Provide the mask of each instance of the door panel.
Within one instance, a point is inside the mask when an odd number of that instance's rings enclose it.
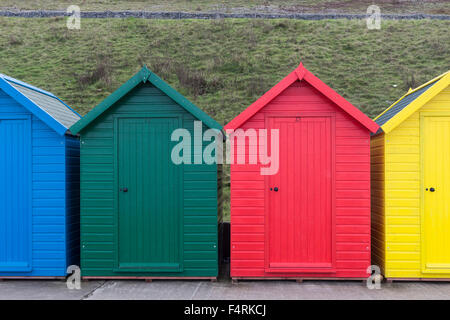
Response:
[[[31,271],[31,197],[30,193],[31,179],[31,144],[30,123],[30,119],[0,119],[0,271],[10,272],[27,271]]]
[[[173,164],[171,158],[172,143],[170,138],[172,131],[178,127],[178,118],[118,118],[118,233],[117,237],[118,245],[118,268],[123,271],[153,271],[176,272],[181,271],[181,254],[182,228],[180,191],[181,185],[180,167]]]
[[[278,174],[269,177],[269,188],[278,187],[278,192],[269,191],[269,210],[268,214],[269,234],[269,260],[266,264],[269,272],[320,272],[333,267],[333,213],[332,206],[333,158],[332,154],[334,139],[332,135],[332,117],[286,117],[286,118],[270,118],[270,128],[279,130],[280,144],[280,165]]]
[[[424,235],[423,268],[425,272],[450,273],[450,174],[450,117],[425,117],[424,122],[424,141],[424,165],[424,219],[423,224]],[[435,191],[431,192],[432,187]]]

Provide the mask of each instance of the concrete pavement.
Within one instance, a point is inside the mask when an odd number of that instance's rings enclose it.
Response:
[[[170,281],[156,280],[151,283],[143,281],[96,281],[82,282],[82,290],[68,290],[64,281],[32,280],[6,280],[0,282],[0,300],[7,299],[78,299],[96,300],[119,299],[132,300],[136,299],[153,300],[163,299],[174,300],[180,299],[195,300],[212,299],[221,300],[284,299],[288,300],[329,299],[370,299],[450,299],[450,283],[440,282],[395,282],[391,284],[383,283],[380,290],[369,290],[361,281],[305,281],[299,284],[294,281],[242,281],[234,285],[228,280],[221,280],[215,283],[207,281]]]

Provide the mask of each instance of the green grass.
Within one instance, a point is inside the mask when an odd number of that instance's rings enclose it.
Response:
[[[160,11],[224,11],[262,9],[271,9],[275,10],[313,12],[331,11],[343,13],[364,13],[369,5],[376,4],[380,6],[383,12],[388,13],[414,13],[421,12],[435,14],[450,14],[450,3],[447,1],[415,1],[381,0],[376,1],[368,0],[254,0],[250,1],[246,0],[229,0],[225,1],[201,0],[167,0],[163,1],[159,0],[136,1],[114,0],[84,0],[72,1],[64,0],[60,1],[50,0],[2,0],[0,7],[6,8],[29,9],[65,10],[69,5],[76,4],[80,6],[83,10],[137,10]]]
[[[412,86],[416,86],[446,71],[450,64],[450,35],[447,21],[385,21],[379,31],[367,29],[362,21],[337,20],[333,21],[259,20],[226,20],[204,21],[194,20],[172,21],[165,20],[115,19],[83,20],[81,30],[68,30],[64,18],[32,19],[0,18],[0,71],[51,91],[58,95],[80,112],[84,114],[122,84],[145,64],[200,107],[224,125],[296,67],[300,61],[325,82],[371,117],[375,116]]]
[[[448,70],[450,63],[450,42],[449,23],[444,21],[384,21],[381,30],[368,30],[363,21],[336,20],[330,21],[266,20],[218,20],[210,21],[190,20],[174,21],[170,20],[112,19],[82,20],[81,30],[67,30],[65,18],[38,19],[0,18],[0,72],[17,78],[54,93],[82,114],[86,113],[127,80],[145,63],[161,77],[222,124],[228,122],[295,68],[301,60],[306,67],[369,116],[375,116],[406,92],[410,86],[414,87]]]

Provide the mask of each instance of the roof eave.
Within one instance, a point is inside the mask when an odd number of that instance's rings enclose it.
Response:
[[[75,135],[79,133],[102,114],[118,101],[142,82],[146,82],[150,75],[150,71],[145,67],[144,67],[125,83],[96,106],[87,114],[83,117],[77,122],[70,127],[70,131]]]
[[[58,134],[63,137],[68,129],[33,102],[7,82],[4,78],[0,77],[0,88],[7,94],[31,113],[41,120]]]
[[[307,69],[304,78],[305,82],[306,81],[323,94],[339,107],[362,125],[372,133],[376,133],[380,127],[373,121],[361,111],[344,98],[318,78],[310,72]]]
[[[397,126],[408,118],[422,107],[429,101],[447,87],[450,83],[450,73],[446,73],[446,74],[432,86],[406,107],[395,115],[384,124],[381,127],[386,134],[394,130]],[[405,95],[385,111],[385,112],[390,109],[407,95]],[[430,80],[427,84],[431,83]],[[422,88],[423,86],[418,87]]]
[[[378,131],[379,126],[357,108],[355,107],[305,68],[301,62],[298,67],[286,77],[273,87],[261,97],[225,126],[225,130],[238,128],[260,110],[281,93],[294,82],[298,80],[304,80],[307,82],[333,102],[356,120],[371,132],[374,133]]]
[[[221,131],[223,130],[222,126],[203,111],[195,105],[185,97],[156,75],[156,74],[152,73],[148,79],[148,81],[163,92],[173,100],[187,111],[203,122],[207,127]]]
[[[70,130],[73,134],[78,134],[92,122],[128,93],[141,83],[149,82],[159,89],[187,111],[203,122],[210,128],[222,131],[222,126],[219,124],[191,102],[155,74],[150,71],[145,65],[141,70],[118,89],[90,111],[89,113],[71,127]]]
[[[233,119],[227,124],[224,127],[225,130],[232,130],[236,129],[240,127],[254,115],[269,103],[280,94],[293,83],[299,79],[299,75],[296,69],[284,78],[268,91],[243,111],[243,112]]]

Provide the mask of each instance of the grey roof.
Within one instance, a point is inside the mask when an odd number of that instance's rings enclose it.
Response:
[[[422,88],[407,95],[400,100],[383,114],[377,119],[375,121],[380,127],[390,120],[391,119],[415,100],[419,97],[430,88],[437,82],[441,79],[437,79],[437,80],[423,87]]]
[[[29,86],[22,85],[8,79],[4,79],[12,86],[53,118],[67,129],[68,129],[81,118],[78,114],[56,97],[53,95],[42,90]]]

